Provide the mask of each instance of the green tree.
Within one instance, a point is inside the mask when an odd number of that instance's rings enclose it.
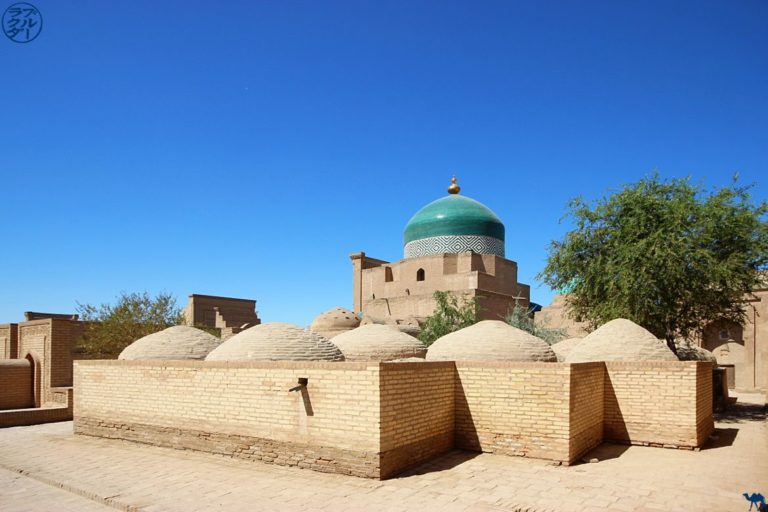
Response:
[[[118,297],[114,305],[104,303],[99,306],[77,303],[77,310],[81,319],[87,323],[85,331],[77,345],[78,351],[93,357],[110,358],[116,357],[125,347],[137,339],[147,335],[181,323],[183,319],[180,308],[176,307],[176,298],[169,294],[163,292],[152,298],[147,292],[139,293],[122,293]]]
[[[731,186],[706,192],[701,186],[691,184],[690,178],[662,180],[655,174],[591,204],[579,198],[570,201],[569,214],[576,226],[562,240],[552,242],[546,267],[538,276],[555,289],[570,287],[567,303],[572,315],[595,326],[619,317],[630,319],[666,341],[673,351],[676,336],[686,337],[698,332],[709,322],[719,319],[744,323],[744,296],[758,283],[759,273],[768,264],[768,227],[764,219],[768,208],[766,203],[753,204],[750,199],[750,186],[739,186],[735,176]]]
[[[472,325],[477,322],[479,307],[476,298],[465,298],[460,302],[457,296],[449,292],[436,291],[433,296],[437,304],[434,313],[427,318],[422,326],[419,338],[425,345],[429,346],[440,337],[465,327]]]
[[[564,330],[551,327],[546,323],[541,321],[535,321],[531,309],[521,305],[516,301],[514,305],[510,307],[505,318],[506,323],[512,326],[525,331],[544,340],[551,345],[568,337]]]

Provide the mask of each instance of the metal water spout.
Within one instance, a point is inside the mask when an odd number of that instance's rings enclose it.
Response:
[[[298,385],[294,387],[289,389],[289,392],[295,392],[300,391],[305,388],[308,384],[308,378],[299,378],[298,381]]]

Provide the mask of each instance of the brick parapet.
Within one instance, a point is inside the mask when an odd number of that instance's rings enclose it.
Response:
[[[75,429],[78,433],[126,439],[180,448],[210,451],[242,458],[383,479],[455,447],[539,458],[571,463],[604,439],[684,447],[702,444],[711,430],[711,366],[704,362],[548,363],[422,362],[390,363],[143,361],[76,361],[75,367]],[[308,378],[308,387],[296,389],[299,378]]]

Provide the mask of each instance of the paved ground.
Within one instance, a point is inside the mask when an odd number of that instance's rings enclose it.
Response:
[[[82,511],[119,509],[148,512],[173,511],[397,511],[584,511],[594,510],[641,511],[695,510],[700,511],[746,511],[750,507],[741,492],[760,492],[768,496],[768,433],[763,396],[742,394],[739,405],[718,420],[717,438],[702,452],[605,445],[591,454],[601,462],[560,468],[541,461],[457,451],[399,477],[382,482],[246,462],[210,455],[72,435],[70,422],[0,430],[0,481],[0,511]]]

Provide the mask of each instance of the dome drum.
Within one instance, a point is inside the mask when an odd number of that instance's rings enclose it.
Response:
[[[489,236],[475,235],[446,235],[414,240],[405,244],[404,253],[405,258],[415,258],[432,255],[448,253],[474,252],[480,254],[490,254],[502,257],[505,257],[505,249],[503,240]]]

